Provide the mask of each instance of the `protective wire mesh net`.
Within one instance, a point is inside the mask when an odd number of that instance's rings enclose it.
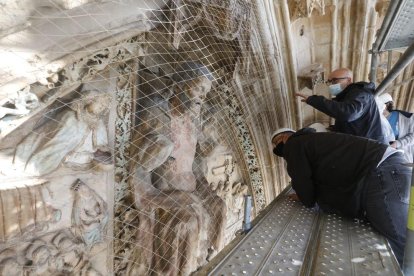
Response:
[[[6,64],[1,75],[3,83],[9,83],[20,77],[26,85],[2,97],[1,146],[1,175],[7,185],[1,190],[0,269],[3,275],[55,275],[69,273],[76,275],[95,275],[108,273],[136,275],[187,275],[203,266],[232,240],[242,225],[244,194],[254,195],[256,209],[260,210],[265,204],[263,186],[253,136],[265,136],[278,122],[267,122],[268,117],[287,118],[288,114],[275,111],[269,99],[289,109],[289,102],[260,88],[270,75],[276,75],[274,59],[253,46],[258,44],[260,27],[252,18],[255,5],[244,0],[214,1],[63,1],[17,2],[5,6],[6,16],[1,22],[2,55]],[[252,123],[259,124],[254,127],[258,133],[251,133]]]

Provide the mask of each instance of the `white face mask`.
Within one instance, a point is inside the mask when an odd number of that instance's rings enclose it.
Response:
[[[332,96],[336,96],[341,92],[342,92],[343,89],[341,88],[341,84],[339,83],[335,84],[333,84],[328,87],[329,89],[329,91]]]

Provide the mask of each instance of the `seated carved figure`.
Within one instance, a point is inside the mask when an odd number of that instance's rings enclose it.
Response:
[[[82,239],[85,244],[90,248],[96,243],[101,242],[105,233],[105,228],[108,220],[107,205],[103,199],[98,194],[79,179],[73,184],[72,189],[74,192],[74,199],[72,215],[72,221],[75,234]]]
[[[203,65],[193,62],[186,62],[179,65],[173,77],[175,84],[173,88],[173,95],[169,100],[169,121],[164,122],[168,127],[161,127],[150,116],[156,114],[158,109],[154,106],[147,109],[147,118],[140,118],[143,123],[138,127],[134,142],[136,148],[134,172],[132,183],[135,190],[135,205],[143,214],[139,219],[148,227],[153,226],[154,234],[148,233],[151,229],[141,229],[148,235],[140,237],[147,243],[146,247],[152,246],[154,259],[150,261],[151,256],[142,257],[147,260],[147,267],[152,263],[152,270],[163,275],[186,275],[192,272],[205,261],[207,254],[207,232],[209,221],[209,216],[204,207],[202,201],[194,192],[196,188],[196,179],[192,168],[195,156],[197,142],[198,122],[200,115],[201,106],[206,95],[211,88],[212,76],[208,69]],[[149,223],[151,216],[155,216],[157,220]],[[150,122],[152,121],[153,128],[148,128]],[[154,112],[149,111],[153,108]]]

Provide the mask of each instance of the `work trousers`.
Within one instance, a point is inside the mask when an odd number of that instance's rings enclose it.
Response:
[[[402,153],[398,152],[390,156],[366,177],[362,199],[362,208],[366,218],[376,230],[387,238],[394,253],[401,267],[402,264],[406,237],[406,230],[412,169],[404,165],[407,161]]]

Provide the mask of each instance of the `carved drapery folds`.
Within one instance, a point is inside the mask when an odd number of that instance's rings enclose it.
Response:
[[[39,103],[38,97],[34,93],[30,92],[30,86],[26,86],[23,90],[12,93],[0,101],[0,119],[8,115],[20,116],[29,115],[30,111],[38,107]],[[1,128],[0,131],[1,133]]]
[[[248,186],[240,182],[242,179],[239,166],[235,161],[232,153],[230,149],[222,139],[217,139],[217,140],[209,142],[214,144],[211,149],[201,161],[205,163],[203,167],[206,167],[205,177],[209,184],[209,188],[223,201],[227,210],[225,220],[226,223],[225,228],[224,235],[214,249],[218,251],[226,244],[227,244],[233,239],[236,232],[242,228],[243,212],[244,195],[248,194]],[[211,138],[211,131],[215,131],[211,128],[206,128]]]
[[[145,247],[137,250],[144,251],[136,257],[145,262],[129,271],[155,271],[156,273],[173,275],[182,274],[186,275],[205,263],[210,242],[207,232],[210,218],[201,198],[195,193],[197,182],[192,167],[195,157],[200,116],[200,107],[206,94],[211,88],[211,74],[204,65],[192,62],[184,62],[181,66],[187,70],[193,68],[195,72],[188,71],[174,74],[173,76],[179,84],[168,88],[168,80],[153,76],[149,73],[142,72],[143,85],[141,86],[136,126],[133,142],[134,149],[132,173],[130,180],[134,191],[134,204],[139,213],[138,219],[140,223],[138,237],[146,239],[138,242]],[[148,248],[152,248],[154,252],[144,253]]]
[[[57,223],[61,218],[61,210],[55,208],[47,202],[50,197],[50,193],[46,187],[47,183],[37,185],[33,186],[9,189],[4,190],[0,190],[0,242],[5,242],[11,239],[16,240],[16,239],[29,236],[35,233],[47,230],[50,223]]]
[[[41,176],[52,173],[61,166],[69,167],[75,170],[84,170],[94,168],[101,165],[110,167],[112,161],[111,154],[108,145],[108,137],[105,117],[108,113],[108,109],[111,99],[110,95],[93,90],[89,91],[83,91],[82,95],[79,100],[74,101],[69,108],[63,108],[54,119],[47,122],[35,129],[30,133],[13,149],[4,150],[0,151],[0,155],[1,171],[3,175],[11,177],[32,176]]]
[[[215,86],[231,79],[241,55],[239,38],[245,30],[251,7],[244,1],[171,1],[171,11],[165,13],[171,20],[169,26],[170,34],[166,35],[163,28],[155,29],[147,34],[140,43],[149,45],[144,59],[137,60],[138,68],[131,71],[124,69],[133,68],[132,64],[119,67],[120,80],[117,93],[123,101],[120,105],[129,109],[126,99],[130,98],[134,105],[130,108],[135,111],[132,122],[124,118],[124,108],[118,112],[118,130],[122,137],[128,137],[128,125],[132,131],[131,144],[119,136],[120,151],[116,153],[117,170],[117,180],[120,186],[116,199],[115,253],[114,272],[118,274],[135,275],[156,274],[185,275],[194,271],[208,261],[231,240],[241,224],[241,210],[244,196],[248,189],[242,177],[238,174],[231,150],[227,147],[228,167],[224,174],[218,173],[217,177],[231,184],[230,192],[215,188],[216,183],[208,177],[208,172],[202,169],[206,163],[205,138],[201,131],[209,119],[204,117],[204,110],[211,117],[215,108],[220,109],[223,102],[215,102],[216,106],[204,103],[211,93],[216,93],[211,99],[220,98]],[[213,72],[215,80],[211,91],[208,81],[177,83],[174,77],[181,63],[194,62],[205,69],[190,67],[187,71],[190,75],[208,71]],[[224,148],[224,142],[211,143],[211,149]],[[246,128],[244,141],[251,139]],[[222,166],[223,162],[217,161],[213,167]],[[260,172],[256,168],[255,179],[260,177]],[[224,123],[233,128],[229,120]],[[133,81],[135,71],[138,79]],[[215,17],[219,17],[224,21],[217,21]],[[242,38],[244,44],[248,36]],[[204,34],[200,40],[200,31]],[[130,182],[125,185],[126,178]]]
[[[68,230],[61,230],[63,231],[52,232],[33,239],[22,242],[18,245],[11,248],[0,249],[0,275],[14,275],[18,276],[25,275],[45,275],[49,276],[56,275],[93,275],[95,276],[102,275],[92,264],[89,259],[86,245],[78,239]]]
[[[72,223],[75,234],[90,248],[96,243],[101,242],[103,239],[108,218],[107,204],[103,199],[84,183],[79,179],[73,184],[72,189],[74,193],[74,200],[72,212]]]
[[[190,274],[208,261],[231,240],[241,224],[243,196],[251,191],[255,200],[255,210],[259,211],[265,206],[264,187],[253,137],[245,120],[251,114],[243,113],[244,98],[236,95],[244,84],[234,80],[248,75],[263,78],[268,71],[265,62],[247,60],[250,44],[250,2],[242,0],[167,0],[170,9],[162,10],[162,22],[155,22],[152,30],[142,35],[99,50],[43,78],[37,78],[37,83],[2,102],[2,108],[13,108],[34,118],[26,131],[22,123],[8,125],[7,134],[17,129],[23,131],[16,142],[9,141],[0,153],[0,162],[11,162],[12,168],[0,167],[4,176],[46,180],[53,188],[63,183],[64,193],[54,194],[60,199],[70,198],[70,204],[48,207],[44,213],[34,214],[45,226],[23,240],[21,246],[11,249],[7,242],[0,245],[0,261],[10,272],[16,265],[32,275],[97,274],[105,270],[94,261],[98,246],[103,253],[107,228],[112,219],[105,196],[106,189],[112,189],[111,170],[115,172],[114,205],[113,251],[97,257],[100,261],[114,257],[112,268],[116,274],[142,275],[147,274],[166,274],[171,275]],[[181,82],[173,76],[184,62],[194,62],[187,71],[195,75],[194,80]],[[227,119],[219,122],[220,134],[205,130],[210,122],[224,115]],[[63,210],[59,221],[66,229],[57,229],[57,210]],[[28,228],[28,224],[19,221],[19,228]],[[215,137],[224,134],[228,136],[228,140]],[[46,204],[36,196],[37,205]],[[103,79],[105,83],[99,87],[96,83]],[[39,120],[36,114],[48,114]],[[8,113],[4,117],[10,118],[13,113]],[[12,234],[4,233],[5,239]],[[257,55],[262,55],[258,46]]]
[[[105,78],[110,77],[110,63],[138,56],[140,47],[136,46],[134,37],[107,49],[103,49],[64,68],[53,78],[49,79],[51,83],[35,83],[16,93],[12,94],[2,102],[3,107],[18,110],[26,109],[23,122],[20,114],[8,113],[1,120],[2,125],[0,157],[0,179],[7,184],[0,187],[0,275],[101,275],[111,269],[107,265],[107,225],[110,220],[109,209],[106,200],[106,192],[113,180],[107,178],[113,168],[113,153],[111,121],[110,116],[114,99],[112,93],[107,87],[109,83]]]

